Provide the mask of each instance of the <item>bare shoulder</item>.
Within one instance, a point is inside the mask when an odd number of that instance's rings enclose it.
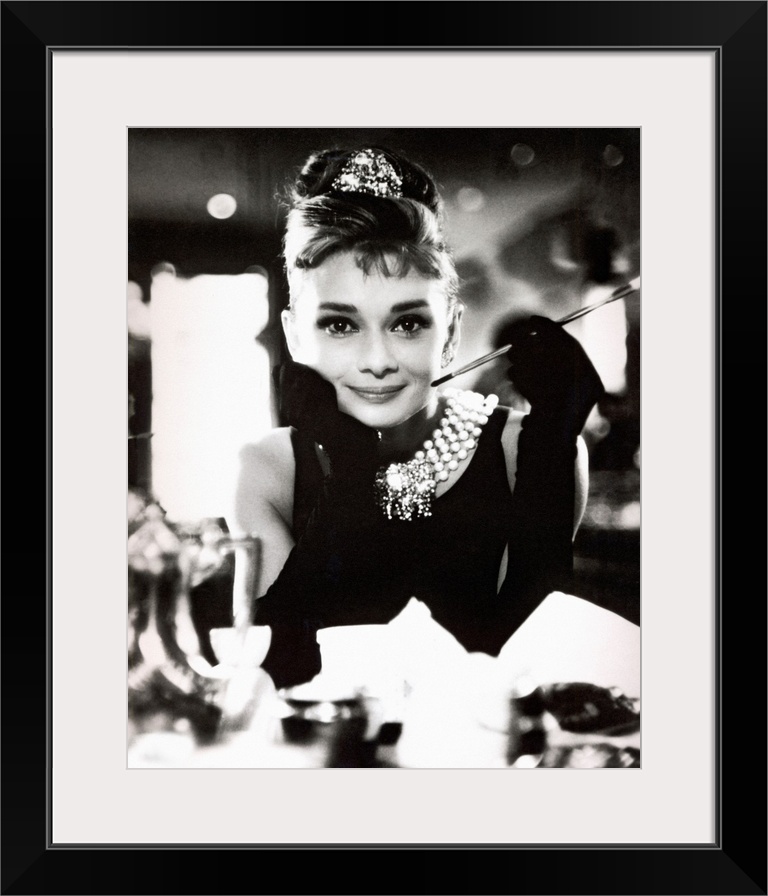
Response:
[[[295,462],[291,440],[291,430],[285,426],[272,430],[256,442],[245,445],[240,452],[240,467],[237,490],[238,517],[250,517],[253,510],[259,506],[271,505],[286,522],[292,518],[295,470]]]
[[[271,430],[257,441],[246,446],[243,450],[258,463],[275,468],[288,468],[293,469],[294,463],[293,450],[291,440],[291,431],[289,427],[280,427]]]

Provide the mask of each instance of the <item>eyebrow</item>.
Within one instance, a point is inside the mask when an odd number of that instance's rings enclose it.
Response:
[[[324,302],[319,304],[318,309],[325,311],[332,311],[351,314],[358,313],[358,308],[351,304],[332,302]],[[421,299],[416,299],[397,303],[391,307],[391,311],[396,313],[429,307],[429,303],[425,300]]]

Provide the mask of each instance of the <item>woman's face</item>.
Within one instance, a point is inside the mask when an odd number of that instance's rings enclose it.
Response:
[[[404,277],[386,277],[375,270],[367,275],[358,267],[352,254],[345,252],[335,255],[303,275],[299,294],[293,300],[294,311],[284,311],[282,318],[288,346],[294,360],[311,367],[335,386],[340,409],[371,427],[381,429],[398,425],[428,405],[436,396],[436,390],[429,384],[441,374],[441,354],[448,344],[457,345],[460,308],[450,315],[442,283],[412,270]]]

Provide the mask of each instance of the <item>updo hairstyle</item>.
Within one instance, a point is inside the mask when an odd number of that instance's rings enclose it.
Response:
[[[433,178],[421,167],[399,154],[380,147],[366,147],[367,151],[383,155],[399,176],[401,196],[371,194],[333,185],[337,178],[361,150],[330,149],[314,153],[309,157],[288,193],[289,208],[283,245],[285,265],[292,303],[300,292],[301,273],[317,267],[334,254],[352,250],[358,267],[367,275],[375,270],[387,277],[403,277],[413,269],[425,276],[443,281],[450,309],[456,304],[458,280],[453,260],[442,235],[442,201]]]

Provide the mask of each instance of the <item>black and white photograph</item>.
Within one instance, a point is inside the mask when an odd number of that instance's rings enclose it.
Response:
[[[640,667],[641,407],[641,128],[561,127],[290,128],[130,127],[127,133],[128,542],[127,763],[130,769],[279,768],[636,770],[642,768]]]

